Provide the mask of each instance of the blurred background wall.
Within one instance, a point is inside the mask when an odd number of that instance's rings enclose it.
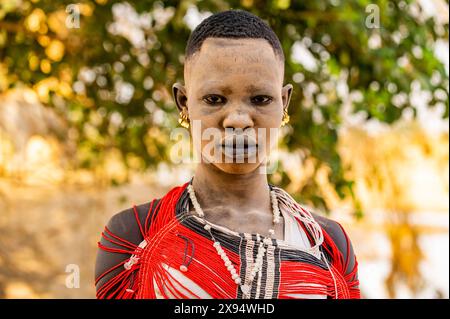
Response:
[[[449,298],[449,244],[448,1],[296,1],[292,0],[192,1],[88,1],[0,0],[0,298],[94,298],[93,271],[97,243],[106,220],[121,210],[161,196],[173,186],[187,181],[192,173],[193,163],[174,163],[169,155],[175,142],[169,135],[177,125],[178,114],[170,93],[171,84],[182,80],[185,43],[192,29],[211,13],[232,8],[249,10],[266,20],[279,36],[286,56],[286,81],[295,84],[290,106],[291,122],[283,131],[274,160],[277,170],[270,175],[271,182],[284,187],[300,202],[317,212],[339,221],[348,231],[358,258],[362,293],[364,298]],[[79,285],[75,284],[73,269],[79,271]]]

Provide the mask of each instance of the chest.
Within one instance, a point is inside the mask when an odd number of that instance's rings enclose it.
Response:
[[[287,238],[291,240],[297,240],[297,247],[305,250],[295,249],[286,242],[274,239],[269,242],[257,234],[245,233],[241,234],[229,233],[226,229],[214,228],[211,233],[221,245],[235,268],[240,279],[247,286],[249,293],[245,296],[240,286],[236,284],[223,260],[214,247],[208,233],[201,227],[201,223],[195,218],[185,218],[178,226],[168,230],[157,245],[152,245],[153,254],[143,257],[151,263],[144,262],[144,267],[141,272],[144,276],[155,275],[153,280],[145,279],[148,294],[157,298],[250,298],[254,299],[289,298],[325,298],[329,289],[330,277],[324,264],[318,259],[307,252],[308,244],[295,238]],[[261,267],[255,272],[255,266],[258,262],[258,248],[263,241],[265,250],[261,257]]]

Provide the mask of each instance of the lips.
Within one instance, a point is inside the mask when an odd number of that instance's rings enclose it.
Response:
[[[254,155],[257,151],[258,145],[255,139],[250,136],[246,135],[232,135],[224,138],[220,146],[225,156],[236,158],[234,157],[248,157]]]

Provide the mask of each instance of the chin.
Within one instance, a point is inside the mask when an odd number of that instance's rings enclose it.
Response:
[[[253,173],[261,167],[266,162],[267,154],[261,153],[255,156],[247,157],[238,161],[236,158],[231,159],[224,156],[226,155],[222,153],[218,158],[213,157],[208,154],[203,153],[202,156],[203,161],[210,164],[216,169],[226,174],[241,175]],[[265,173],[265,170],[260,171]]]
[[[257,163],[213,163],[214,166],[221,171],[228,174],[236,174],[234,175],[248,174],[252,173],[260,167],[262,163],[261,162]]]

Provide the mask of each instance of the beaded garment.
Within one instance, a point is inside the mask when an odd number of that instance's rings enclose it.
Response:
[[[175,187],[159,200],[152,200],[144,226],[139,220],[136,206],[133,207],[143,240],[138,246],[112,233],[106,226],[102,234],[103,238],[114,245],[114,249],[98,242],[99,248],[111,253],[127,254],[131,257],[106,271],[97,278],[96,282],[118,267],[121,271],[104,283],[97,291],[97,298],[139,299],[172,298],[181,299],[202,298],[238,299],[246,297],[236,282],[232,279],[228,270],[213,244],[209,231],[220,244],[233,264],[242,282],[247,282],[256,259],[259,243],[264,242],[265,251],[262,266],[251,283],[249,297],[253,299],[294,298],[332,298],[337,299],[360,298],[359,283],[357,277],[357,263],[355,259],[354,268],[345,274],[348,264],[332,239],[307,210],[302,207],[281,188],[270,186],[277,194],[279,208],[288,226],[285,240],[269,239],[257,234],[237,233],[227,228],[212,224],[210,231],[205,230],[205,221],[190,212],[190,201],[187,189],[188,183]]]

